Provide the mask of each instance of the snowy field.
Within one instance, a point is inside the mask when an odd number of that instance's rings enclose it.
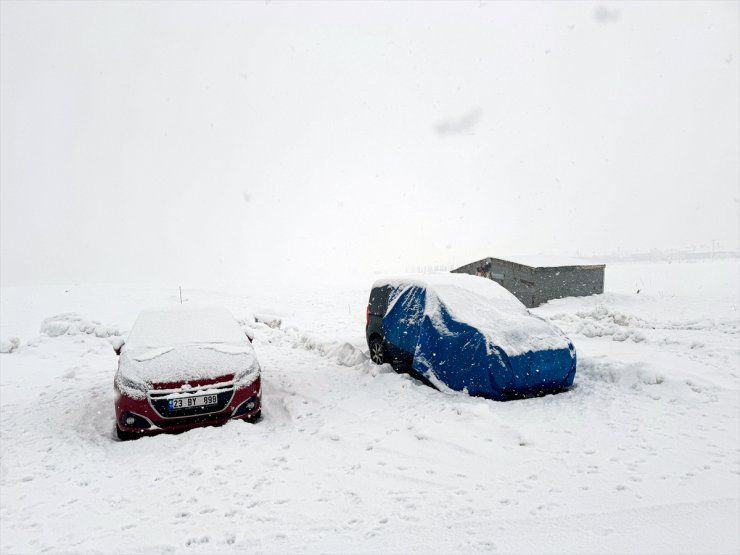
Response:
[[[281,283],[264,284],[239,293],[184,289],[185,300],[224,305],[256,331],[254,345],[263,369],[263,420],[254,426],[243,422],[123,443],[114,439],[112,380],[117,361],[107,336],[125,332],[143,307],[179,302],[177,288],[101,285],[2,289],[0,324],[5,354],[0,355],[0,549],[3,553],[58,552],[64,553],[347,552],[375,553],[582,552],[737,553],[740,549],[740,359],[738,261],[608,264],[605,295],[554,301],[534,310],[570,334],[580,357],[573,389],[555,396],[503,403],[441,393],[368,361],[364,335],[365,305],[373,276],[354,276],[343,283],[288,287]]]

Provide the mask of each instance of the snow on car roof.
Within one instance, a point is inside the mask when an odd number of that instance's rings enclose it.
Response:
[[[510,292],[498,284],[487,278],[483,278],[466,274],[457,274],[445,272],[425,274],[412,274],[401,276],[395,276],[378,279],[372,287],[381,287],[387,285],[395,287],[406,285],[413,285],[436,290],[453,288],[462,288],[476,293],[484,297],[488,300],[504,308],[527,311],[524,305]]]
[[[411,286],[417,286],[425,288],[427,292],[427,304],[425,311],[434,322],[440,319],[439,304],[444,305],[453,318],[471,325],[485,335],[491,343],[503,348],[509,356],[535,351],[568,348],[569,342],[562,332],[544,320],[530,313],[516,297],[503,287],[490,279],[466,274],[439,273],[387,278],[376,281],[373,287],[389,286],[401,288]]]
[[[178,305],[173,307],[150,309],[142,311],[138,317],[126,341],[127,347],[132,349],[168,347],[176,345],[208,343],[244,343],[245,335],[231,313],[227,309],[218,307],[198,307]]]

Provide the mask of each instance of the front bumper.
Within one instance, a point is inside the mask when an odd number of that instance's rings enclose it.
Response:
[[[233,419],[249,420],[257,417],[261,410],[261,379],[259,375],[251,384],[237,389],[224,384],[217,384],[197,389],[196,395],[213,394],[218,396],[218,403],[212,407],[201,407],[176,411],[170,411],[166,400],[162,391],[150,390],[144,399],[136,399],[123,394],[115,384],[115,408],[117,425],[120,431],[130,434],[148,435],[166,432],[177,432],[197,427],[223,424]]]

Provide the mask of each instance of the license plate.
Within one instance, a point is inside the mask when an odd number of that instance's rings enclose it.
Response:
[[[202,406],[215,405],[218,401],[217,395],[213,394],[211,395],[207,395],[169,399],[169,406],[170,410],[175,410],[184,409]]]

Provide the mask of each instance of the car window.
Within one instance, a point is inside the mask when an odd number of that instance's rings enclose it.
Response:
[[[383,319],[383,326],[386,339],[399,348],[409,353],[413,353],[420,333],[420,325],[423,319],[426,296],[426,289],[416,286],[406,286],[394,290],[392,296],[392,305]]]
[[[389,286],[385,286],[381,287],[372,288],[369,302],[370,312],[372,314],[382,316],[387,312],[389,298],[392,288]]]

